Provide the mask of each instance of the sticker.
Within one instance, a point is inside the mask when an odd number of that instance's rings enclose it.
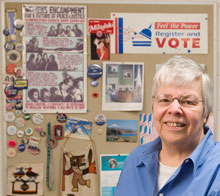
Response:
[[[7,134],[13,136],[11,135],[15,135],[17,131],[17,128],[13,125],[12,125],[8,127],[7,130]]]
[[[92,95],[95,99],[96,98],[98,97],[98,93],[97,92],[93,92]]]
[[[24,144],[20,144],[19,146],[18,144],[18,150],[21,152],[25,151],[26,148]]]
[[[22,118],[17,118],[15,121],[15,125],[20,128],[23,127],[24,127],[25,123],[25,120]]]
[[[10,50],[7,54],[6,56],[7,60],[11,63],[15,63],[15,64],[19,62],[21,57],[20,58],[20,53],[18,51],[14,50]]]
[[[14,64],[7,64],[6,68],[6,72],[9,74],[14,74],[15,72],[16,65]]]
[[[96,124],[102,126],[100,125],[104,125],[106,122],[106,117],[102,114],[98,114],[97,116],[96,114],[95,120]]]
[[[9,142],[8,140],[8,145],[12,148],[14,148],[16,145],[16,141],[14,140],[10,140]]]
[[[31,128],[26,128],[25,130],[25,134],[29,136],[33,134],[33,129]]]
[[[34,114],[32,119],[35,124],[42,124],[44,119],[44,116],[42,114],[38,113],[37,113],[35,114]]]
[[[6,42],[4,45],[5,50],[8,51],[12,50],[16,47],[15,46],[13,42]]]
[[[24,21],[20,19],[16,19],[14,22],[14,27],[18,30],[22,30],[24,26]]]
[[[13,87],[13,85],[6,85],[4,89],[4,94],[5,92],[6,97],[14,97],[18,94],[18,90]]]
[[[8,122],[13,122],[15,119],[15,114],[13,112],[9,111],[10,112],[6,112],[5,116],[5,120]]]
[[[29,113],[25,113],[24,116],[25,121],[26,120],[30,120],[31,119],[31,115]]]
[[[24,135],[25,134],[23,130],[18,130],[17,133],[17,137],[22,138]]]
[[[7,156],[11,158],[15,156],[16,154],[16,152],[14,148],[8,148],[7,151]]]
[[[67,121],[67,115],[63,113],[58,113],[57,116],[57,121],[61,123],[63,123]]]

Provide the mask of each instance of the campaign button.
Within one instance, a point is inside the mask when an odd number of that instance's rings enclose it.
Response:
[[[26,148],[24,144],[20,144],[18,147],[18,150],[21,152],[25,151]]]
[[[37,113],[35,114],[34,114],[32,119],[35,124],[42,124],[44,119],[44,116],[42,114],[38,113]]]
[[[5,28],[3,31],[3,34],[6,36],[8,36],[10,33],[9,29]]]
[[[22,43],[16,43],[15,46],[15,50],[19,51],[17,52],[22,52],[24,48],[24,47]]]
[[[89,77],[94,80],[95,80],[101,77],[102,75],[102,70],[101,66],[100,66],[97,64],[90,64],[92,65],[88,66],[88,70],[87,73],[88,77]]]
[[[25,120],[22,118],[17,118],[15,121],[15,125],[20,128],[23,127],[24,127],[25,123]]]
[[[22,138],[24,135],[25,134],[23,130],[18,130],[17,133],[17,137]]]
[[[15,119],[15,114],[14,113],[10,111],[11,112],[6,112],[5,116],[5,120],[8,122],[13,122]]]
[[[104,125],[106,122],[106,117],[102,114],[98,114],[97,116],[96,114],[95,121],[97,125]]]
[[[14,97],[18,94],[18,90],[13,87],[13,85],[6,85],[4,89],[4,94],[5,92],[6,97]]]
[[[8,148],[7,151],[7,156],[11,158],[15,156],[16,154],[16,152],[14,148]]]
[[[40,134],[41,137],[45,137],[46,136],[46,132],[45,131],[41,131]]]
[[[20,19],[16,19],[14,22],[14,27],[18,30],[22,30],[22,29],[24,26],[24,21]]]
[[[14,64],[7,64],[6,67],[6,72],[9,74],[14,74],[15,72],[16,65]]]
[[[29,113],[25,113],[24,116],[25,121],[26,120],[30,120],[31,119],[31,115]]]
[[[22,112],[21,110],[15,110],[15,114],[16,116],[20,116]]]
[[[16,141],[14,140],[10,140],[9,142],[8,140],[8,145],[12,148],[14,148],[16,145]]]
[[[25,134],[29,136],[33,134],[33,129],[31,128],[26,128],[25,130]]]
[[[8,127],[7,130],[7,134],[13,136],[11,135],[15,135],[17,131],[17,128],[13,125],[12,125]]]
[[[39,133],[44,130],[43,129],[43,128],[38,126],[37,128],[36,126],[34,130]]]
[[[7,111],[11,111],[14,107],[13,104],[9,103],[6,104],[6,109]]]
[[[5,50],[8,51],[12,50],[16,47],[15,46],[13,42],[6,42],[4,45]]]
[[[29,142],[29,138],[27,137],[23,137],[25,138],[21,138],[23,139],[21,140],[23,144],[28,144]]]

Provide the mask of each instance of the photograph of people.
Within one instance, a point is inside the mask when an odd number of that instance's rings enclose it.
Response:
[[[59,92],[58,88],[54,87],[51,87],[50,90],[50,97],[49,101],[52,102],[61,102],[62,100],[62,98],[60,94],[59,96]]]
[[[48,89],[46,88],[42,88],[40,91],[40,98],[42,102],[49,102],[50,100],[50,93]]]
[[[41,102],[40,99],[40,94],[38,89],[34,88],[33,88],[29,90],[28,91],[28,95],[29,99],[33,102]]]
[[[81,30],[79,29],[77,24],[74,24],[72,30],[72,31],[76,37],[81,37],[83,34]]]
[[[58,69],[58,65],[55,59],[55,56],[54,55],[50,55],[49,58],[49,60],[46,66],[45,65],[45,70],[48,71],[57,71]]]
[[[215,141],[212,131],[206,124],[208,118],[213,108],[213,85],[211,80],[208,75],[199,64],[189,58],[181,56],[175,56],[170,59],[159,69],[154,77],[154,83],[152,89],[152,109],[153,121],[159,137],[152,142],[141,145],[134,149],[125,161],[115,192],[114,196],[151,196],[158,195],[177,196],[181,195],[188,196],[216,196],[220,194],[220,143]]]

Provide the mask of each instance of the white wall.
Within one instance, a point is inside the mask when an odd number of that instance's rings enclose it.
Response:
[[[216,17],[217,17],[216,26],[217,32],[216,33],[216,48],[220,48],[220,38],[219,34],[220,30],[220,25],[217,26],[218,23],[219,25],[220,18],[220,14],[218,13],[220,10],[220,0],[192,0],[188,1],[174,0],[166,1],[168,0],[150,0],[152,1],[144,0],[127,0],[123,1],[115,0],[94,0],[96,1],[90,0],[81,0],[80,3],[95,3],[93,2],[100,3],[108,2],[114,3],[118,3],[122,2],[135,3],[139,2],[142,3],[150,3],[154,4],[165,3],[175,4],[173,3],[181,4],[179,3],[188,4],[193,4],[191,3],[199,4],[216,3]],[[218,141],[220,141],[220,129],[219,131],[220,123],[220,104],[219,100],[217,103],[218,97],[220,97],[220,70],[217,65],[215,70],[214,71],[215,93],[215,109],[216,107],[215,116],[215,136]],[[6,176],[5,176],[1,174],[6,174],[4,167],[6,163],[4,159],[5,157],[5,153],[4,151],[5,141],[3,141],[2,133],[0,136],[0,191],[0,196],[4,196],[7,194],[3,191],[6,187]],[[216,52],[217,60],[216,65],[220,62],[220,50],[216,50],[217,54]],[[3,112],[3,106],[0,104],[0,119],[4,119]],[[2,72],[1,61],[0,64],[0,81],[2,84]],[[2,88],[0,88],[0,103],[1,103],[3,99],[2,96],[3,95]],[[3,120],[0,121],[1,129],[1,133],[5,132],[5,130],[2,124]],[[0,46],[2,46],[3,45],[2,40],[2,30],[0,33]],[[80,2],[76,0],[63,0],[66,2],[72,2],[70,3],[78,2]],[[1,10],[0,14],[3,15],[5,11],[2,11],[2,4],[0,4],[0,10]],[[5,0],[6,3],[7,2],[16,2],[16,0]],[[35,1],[31,1],[34,2],[45,2],[45,0],[41,0]],[[0,47],[0,54],[2,54],[2,47]],[[0,25],[1,23],[0,29],[3,30],[1,22]],[[49,0],[46,2],[55,2]],[[0,0],[0,2],[3,2],[4,0]],[[28,0],[23,0],[26,2],[28,2]],[[59,2],[58,0],[56,1]]]

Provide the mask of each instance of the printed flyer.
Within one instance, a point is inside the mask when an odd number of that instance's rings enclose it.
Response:
[[[86,31],[86,7],[82,6],[66,6],[44,5],[23,5],[23,17],[25,22],[24,35],[24,39],[23,40],[25,48],[23,56],[24,61],[23,63],[26,68],[26,78],[28,81],[28,90],[24,92],[24,111],[28,112],[55,113],[59,112],[74,113],[85,113],[87,109],[86,80]]]

